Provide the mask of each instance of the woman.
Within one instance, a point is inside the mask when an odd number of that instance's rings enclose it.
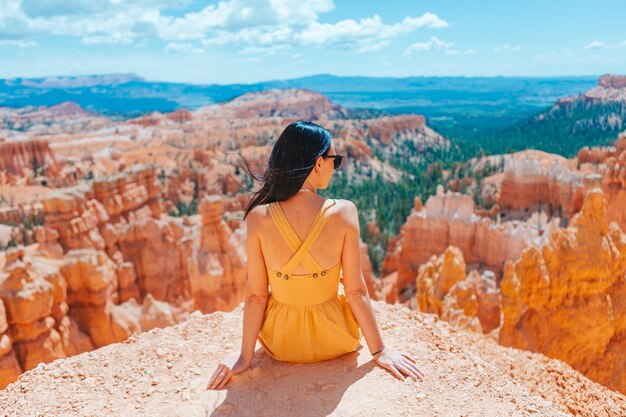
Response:
[[[359,243],[359,222],[356,206],[349,200],[326,199],[317,194],[317,190],[327,188],[335,169],[341,165],[343,155],[337,155],[329,132],[317,124],[306,121],[297,121],[286,127],[272,149],[262,187],[251,199],[244,216],[247,229],[247,276],[241,352],[226,358],[219,363],[208,384],[209,389],[221,389],[234,374],[242,372],[250,367],[257,339],[267,354],[278,360],[299,363],[309,363],[332,359],[358,349],[363,334],[375,362],[402,380],[407,375],[420,380],[424,377],[410,354],[385,347],[375,320],[361,269]]]

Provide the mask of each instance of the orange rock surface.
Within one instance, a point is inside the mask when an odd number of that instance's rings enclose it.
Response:
[[[194,266],[191,272],[191,286],[196,307],[206,312],[221,311],[230,311],[243,299],[246,277],[246,269],[245,237],[240,233],[234,233],[222,218],[224,211],[224,199],[216,195],[203,198],[199,206],[200,220],[201,224],[197,228],[199,233],[195,234],[194,238],[199,240],[197,251],[193,255],[195,259]]]
[[[502,296],[502,327],[498,336],[501,344],[546,354],[551,357],[561,359],[589,377],[615,390],[626,392],[626,319],[626,277],[626,236],[616,222],[608,222],[607,202],[600,188],[592,188],[587,192],[581,211],[574,216],[568,228],[554,230],[546,244],[540,247],[532,246],[525,250],[519,260],[507,264],[501,286]]]
[[[35,140],[31,141],[9,142],[0,142],[0,171],[4,170],[13,175],[17,175],[22,177],[35,176],[35,170],[39,176],[38,170],[45,167],[49,172],[48,174],[52,176],[58,173],[59,168],[47,142],[42,140]]]
[[[48,363],[56,359],[74,355],[109,344],[125,340],[132,334],[177,323],[188,318],[189,306],[179,308],[156,300],[149,294],[140,305],[134,297],[119,305],[117,291],[118,279],[114,265],[104,252],[93,249],[72,249],[61,259],[52,259],[39,256],[35,250],[27,253],[22,249],[12,249],[7,252],[0,278],[0,366],[0,387],[4,388],[9,383],[17,379],[20,373],[34,368],[40,363]]]

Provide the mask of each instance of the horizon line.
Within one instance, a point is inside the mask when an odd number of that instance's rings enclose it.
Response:
[[[337,75],[329,73],[318,73],[288,78],[277,78],[247,82],[217,83],[204,83],[173,81],[149,79],[141,75],[134,72],[113,72],[111,73],[94,73],[63,75],[47,75],[28,77],[20,77],[22,76],[0,78],[0,80],[38,80],[50,78],[64,79],[105,77],[110,76],[133,76],[140,79],[141,81],[150,82],[204,86],[252,85],[266,83],[287,81],[326,76],[337,78],[346,78],[395,79],[399,80],[417,78],[454,78],[477,79],[499,78],[516,79],[549,79],[572,78],[599,78],[606,75],[615,75],[620,76],[620,74],[607,73],[599,74],[561,75],[410,75],[406,76],[364,75]]]

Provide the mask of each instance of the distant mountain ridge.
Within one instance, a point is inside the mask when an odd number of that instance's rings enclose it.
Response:
[[[16,78],[0,80],[0,106],[18,107],[43,105],[50,106],[67,101],[75,102],[85,109],[110,114],[118,114],[129,117],[152,111],[168,112],[182,108],[195,109],[211,103],[223,102],[249,92],[257,92],[275,89],[302,88],[323,94],[333,101],[345,107],[358,108],[372,108],[397,113],[410,113],[423,114],[428,117],[475,112],[491,114],[497,112],[532,113],[553,104],[560,98],[580,93],[594,86],[597,81],[597,76],[539,78],[525,77],[408,77],[402,78],[354,76],[338,76],[323,74],[285,80],[275,80],[249,84],[205,85],[150,81],[132,73],[126,74],[113,74],[27,78]]]
[[[102,85],[106,86],[124,84],[132,81],[143,82],[146,80],[132,73],[126,74],[89,75],[81,76],[71,76],[49,77],[29,79],[11,79],[16,83],[20,83],[23,85],[38,88],[73,88],[88,87]]]

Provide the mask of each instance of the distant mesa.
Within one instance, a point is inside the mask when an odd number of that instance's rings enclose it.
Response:
[[[566,105],[579,103],[581,101],[593,103],[626,103],[626,75],[605,74],[599,78],[597,86],[592,88],[581,95],[569,96],[561,99],[557,101],[555,108]]]
[[[30,79],[21,79],[21,85],[26,86],[40,88],[76,88],[96,86],[113,86],[134,81],[145,81],[145,79],[133,73],[125,74],[111,74],[95,75],[73,76],[60,76],[40,78]]]
[[[601,76],[599,80],[598,85],[606,88],[626,88],[626,75],[621,75],[608,74]]]

